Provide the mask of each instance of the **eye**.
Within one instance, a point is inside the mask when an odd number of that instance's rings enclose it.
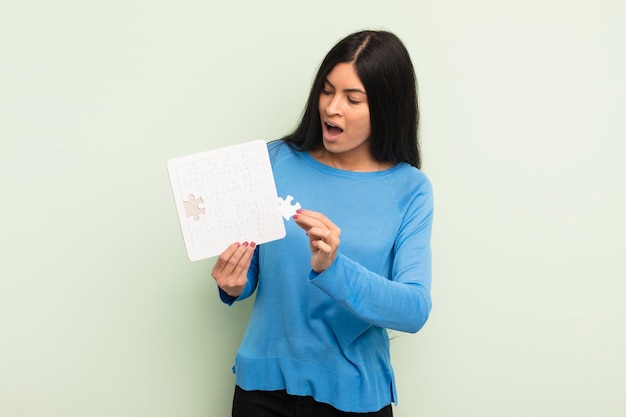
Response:
[[[332,94],[333,92],[327,88],[323,88],[321,93],[324,95],[328,95],[327,96]]]
[[[351,97],[348,97],[348,103],[355,105],[355,106],[359,104],[363,103],[363,100],[359,100]]]

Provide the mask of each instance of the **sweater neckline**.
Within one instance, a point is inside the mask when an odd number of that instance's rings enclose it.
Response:
[[[399,163],[389,168],[383,169],[379,171],[350,171],[330,166],[322,163],[316,159],[307,151],[301,151],[302,158],[311,166],[320,171],[332,175],[351,178],[368,178],[383,177],[388,175],[399,169],[404,163]]]

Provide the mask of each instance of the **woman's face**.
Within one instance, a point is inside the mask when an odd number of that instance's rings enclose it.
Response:
[[[359,159],[372,160],[369,144],[369,140],[371,133],[369,105],[366,92],[356,72],[352,63],[340,63],[335,66],[328,75],[319,99],[319,112],[321,121],[324,147],[330,153],[343,158],[349,157],[353,161]]]

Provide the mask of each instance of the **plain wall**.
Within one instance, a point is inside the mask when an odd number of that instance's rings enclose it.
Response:
[[[0,4],[0,415],[10,417],[173,417],[228,416],[234,383],[231,367],[252,303],[228,307],[220,303],[210,272],[213,260],[191,263],[186,257],[164,163],[170,158],[255,139],[271,140],[290,132],[299,118],[317,65],[331,46],[344,35],[362,28],[389,29],[402,37],[413,58],[420,88],[424,168],[435,188],[433,310],[430,322],[418,335],[394,334],[392,352],[399,388],[398,417],[620,416],[626,414],[626,269],[624,236],[626,232],[626,83],[624,7],[618,0],[509,2],[484,0],[261,2],[24,0]]]

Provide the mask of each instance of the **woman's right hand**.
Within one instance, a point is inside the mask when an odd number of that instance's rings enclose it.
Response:
[[[212,270],[211,274],[220,288],[230,296],[236,298],[241,295],[247,283],[247,274],[254,252],[256,244],[253,242],[243,242],[242,244],[238,243],[231,244],[219,257]]]

